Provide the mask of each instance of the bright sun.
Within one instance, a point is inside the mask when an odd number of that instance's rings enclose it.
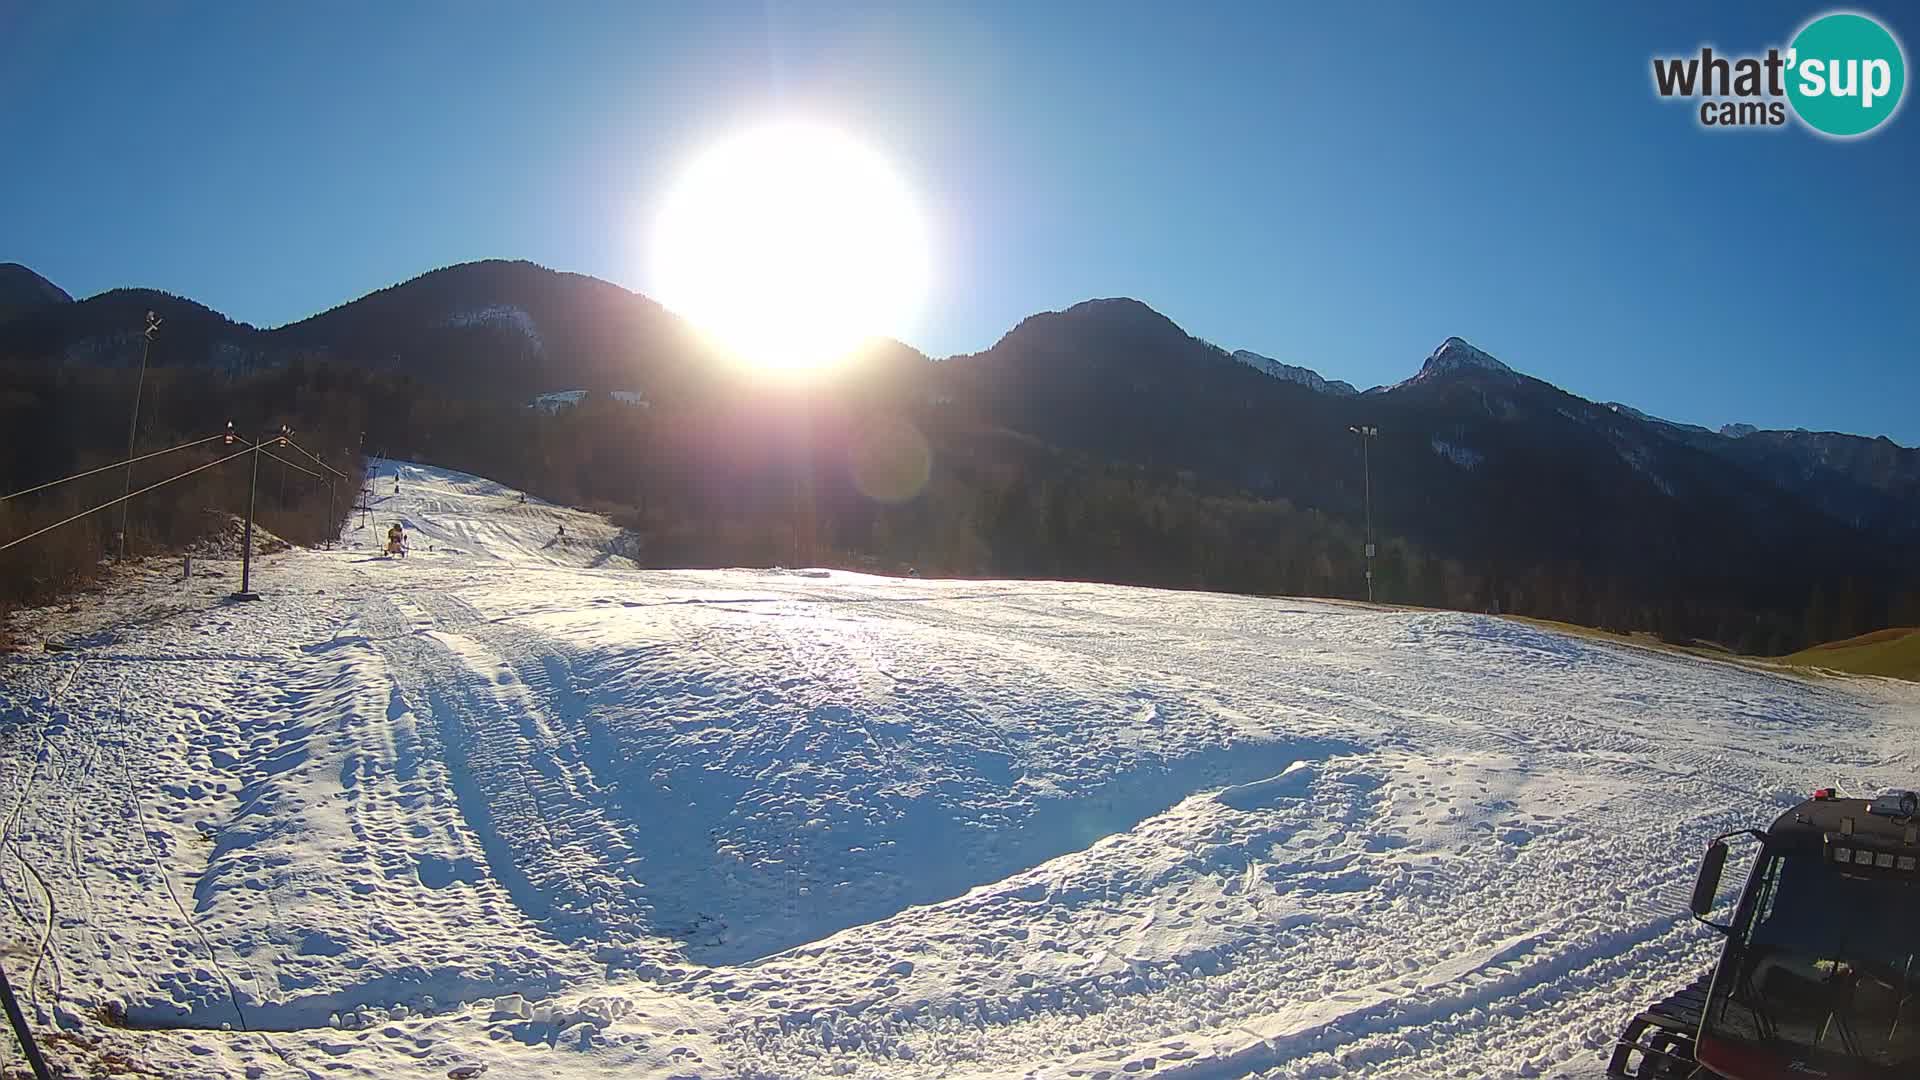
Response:
[[[924,227],[908,190],[880,156],[840,132],[814,124],[789,121],[749,130],[705,149],[679,177],[664,203],[655,230],[655,277],[661,300],[749,363],[773,369],[801,370],[835,362],[872,335],[903,333],[919,309],[927,283],[927,245]]]

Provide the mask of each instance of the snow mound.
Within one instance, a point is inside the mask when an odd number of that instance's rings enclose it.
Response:
[[[203,536],[186,547],[185,554],[201,558],[238,559],[242,557],[246,544],[246,524],[244,518],[225,511],[207,510],[206,515],[209,523]],[[292,545],[255,521],[252,534],[254,555],[267,555],[289,550]]]
[[[1303,795],[1316,773],[1308,762],[1295,761],[1279,774],[1265,779],[1223,789],[1215,796],[1221,803],[1239,810],[1250,810],[1271,806],[1281,798],[1297,798]]]

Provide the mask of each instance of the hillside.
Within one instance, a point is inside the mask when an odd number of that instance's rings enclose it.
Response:
[[[1408,380],[1358,395],[1316,390],[1304,377],[1271,374],[1196,338],[1135,300],[1101,300],[1029,318],[987,351],[941,364],[959,399],[976,402],[983,415],[1049,443],[1096,456],[1187,472],[1219,488],[1319,509],[1353,522],[1363,515],[1363,465],[1354,426],[1378,426],[1370,451],[1374,521],[1382,532],[1407,538],[1432,555],[1459,559],[1484,579],[1476,607],[1544,615],[1591,625],[1710,638],[1747,651],[1777,651],[1803,640],[1812,593],[1847,598],[1838,624],[1853,629],[1886,624],[1890,612],[1920,606],[1920,586],[1880,533],[1869,532],[1808,498],[1796,464],[1778,459],[1766,468],[1727,447],[1762,444],[1769,435],[1714,436],[1715,446],[1673,436],[1673,425],[1591,402],[1526,375],[1456,337],[1443,342]],[[1877,522],[1903,521],[1920,502],[1893,480],[1872,489]],[[1892,448],[1898,467],[1920,469],[1920,451]],[[1822,451],[1832,473],[1847,460]]]
[[[0,325],[0,358],[31,366],[130,367],[139,365],[144,341],[145,314],[151,310],[163,319],[163,332],[155,337],[149,361],[155,367],[205,368],[227,375],[241,375],[263,367],[279,366],[293,358],[268,348],[257,331],[192,300],[156,289],[114,289],[76,302],[41,307]]]
[[[607,390],[641,387],[656,391],[663,379],[677,379],[679,368],[706,358],[697,338],[683,322],[647,298],[585,275],[559,273],[525,262],[487,261],[440,269],[263,335],[273,348],[295,350],[434,382],[484,388],[488,394],[524,396],[565,386]]]
[[[1920,681],[1920,628],[1891,628],[1840,641],[1821,644],[1786,657],[1785,662],[1800,666],[1856,674],[1875,675]]]
[[[71,297],[63,290],[29,268],[17,263],[0,263],[0,322],[45,307],[71,302]]]
[[[1693,428],[1568,393],[1457,337],[1443,340],[1403,382],[1360,393],[1307,367],[1210,345],[1137,300],[1110,297],[1028,317],[986,351],[934,362],[898,342],[879,342],[857,362],[784,402],[653,301],[603,281],[520,262],[490,261],[443,268],[276,330],[255,330],[178,296],[122,289],[0,323],[0,355],[19,366],[136,364],[142,312],[152,307],[168,320],[153,350],[154,365],[208,368],[228,376],[285,365],[349,366],[403,384],[372,412],[371,444],[510,479],[555,498],[635,508],[666,531],[711,532],[712,501],[732,501],[742,534],[796,533],[794,486],[847,487],[844,472],[796,477],[813,453],[844,462],[865,428],[916,429],[932,469],[913,531],[944,530],[950,542],[902,549],[893,513],[835,501],[835,545],[854,557],[960,573],[1035,574],[1237,590],[1366,595],[1358,547],[1332,542],[1367,516],[1358,425],[1379,429],[1370,449],[1372,521],[1389,552],[1375,580],[1387,598],[1715,641],[1746,653],[1779,654],[1813,642],[1920,619],[1920,580],[1898,552],[1920,538],[1920,451],[1854,435]],[[651,411],[621,418],[631,435],[588,417],[565,418],[535,433],[507,414],[544,394],[575,390],[640,394]],[[766,559],[687,543],[685,559]],[[1292,533],[1270,557],[1272,533],[1248,519],[1285,520]],[[699,494],[686,473],[697,468],[712,479]]]
[[[1682,913],[1703,837],[1766,819],[1819,784],[1860,791],[1909,781],[1919,692],[1889,683],[1809,680],[1573,637],[1488,616],[1038,581],[941,581],[806,570],[639,571],[618,554],[618,529],[476,477],[402,464],[375,478],[373,518],[340,551],[288,551],[256,566],[262,602],[230,606],[170,581],[101,601],[106,624],[69,621],[68,651],[0,659],[0,787],[21,794],[0,848],[33,864],[46,886],[9,890],[28,933],[8,959],[22,995],[61,1063],[121,1055],[171,1077],[442,1076],[465,1064],[502,1076],[583,1077],[1332,1075],[1361,1061],[1371,1077],[1594,1075],[1620,1023],[1647,999],[1694,978],[1718,943]],[[396,519],[416,533],[405,560],[377,557],[378,535]]]

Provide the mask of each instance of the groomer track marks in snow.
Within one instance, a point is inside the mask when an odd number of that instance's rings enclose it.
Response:
[[[1713,945],[1681,915],[1700,839],[1803,797],[1809,784],[1911,786],[1920,690],[1881,682],[1811,681],[1600,643],[1484,616],[1041,582],[898,581],[825,571],[640,572],[624,556],[633,540],[599,519],[442,469],[385,463],[375,513],[340,552],[288,552],[260,563],[261,604],[191,604],[76,641],[74,652],[9,658],[0,690],[0,791],[29,790],[0,850],[10,947],[31,957],[52,925],[31,996],[39,1025],[98,1039],[169,1076],[440,1076],[469,1063],[503,1076],[1232,1076],[1596,1075],[1620,1017],[1696,974]],[[373,557],[395,519],[413,534],[407,561]],[[151,1032],[105,1028],[92,1018],[110,1002]],[[238,1016],[260,1033],[207,1031]]]

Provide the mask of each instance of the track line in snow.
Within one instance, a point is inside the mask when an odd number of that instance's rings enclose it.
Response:
[[[239,994],[230,976],[221,963],[213,942],[195,921],[173,887],[168,869],[153,847],[145,812],[144,798],[132,771],[131,757],[123,757],[122,762],[126,785],[126,795],[135,810],[141,837],[146,846],[152,871],[159,876],[167,896],[184,924],[200,942],[207,955],[209,963],[218,974],[225,987],[236,1021],[242,1031],[247,1029],[246,1015],[240,1003]],[[126,683],[122,681],[118,712],[125,718]]]

